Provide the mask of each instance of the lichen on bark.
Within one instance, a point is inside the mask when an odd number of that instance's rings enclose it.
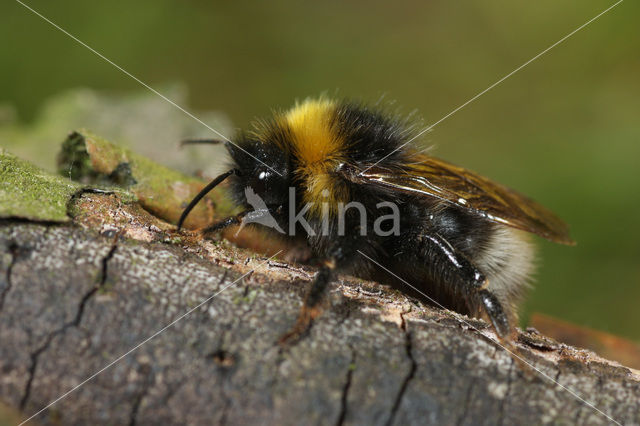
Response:
[[[75,182],[47,172],[23,160],[0,148],[0,218],[18,218],[36,221],[67,222],[71,219],[67,214],[67,204],[71,198],[82,186]]]
[[[176,223],[186,203],[206,185],[202,180],[188,176],[158,164],[125,148],[111,143],[87,130],[78,130],[70,134],[64,142],[58,158],[58,169],[60,174],[68,174],[75,180],[89,184],[104,186],[108,185],[121,187],[136,195],[141,206],[156,216],[170,223]],[[229,214],[233,209],[231,203],[218,192],[213,192],[195,208],[184,225],[188,228],[200,228],[209,225],[215,216],[214,211],[219,215]]]

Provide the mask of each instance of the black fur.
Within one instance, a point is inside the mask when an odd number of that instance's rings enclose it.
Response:
[[[321,235],[322,223],[315,217],[306,217],[317,235],[307,235],[308,243],[316,255],[331,262],[337,271],[348,271],[394,284],[404,291],[413,292],[403,283],[382,270],[357,251],[361,251],[444,306],[473,315],[486,314],[492,321],[499,334],[505,339],[510,330],[509,315],[502,308],[503,304],[510,305],[508,300],[500,300],[487,290],[480,289],[484,282],[484,275],[473,263],[486,248],[488,240],[496,226],[479,216],[455,206],[417,198],[397,192],[363,186],[337,177],[337,184],[346,186],[351,199],[360,202],[367,211],[367,226],[370,231],[379,215],[389,214],[378,209],[376,204],[386,201],[394,203],[400,210],[400,236],[381,236],[368,232],[366,236],[360,236],[359,215],[351,209],[346,216],[346,235],[338,235],[336,222],[329,223],[329,236]],[[286,148],[291,130],[275,121],[264,125],[262,140],[252,135],[242,135],[237,142],[240,148],[227,144],[233,164],[241,173],[232,177],[231,188],[237,203],[249,207],[245,197],[245,188],[250,187],[264,200],[283,229],[288,229],[288,188],[295,188],[297,201],[306,190],[303,182],[297,181],[295,171],[300,165],[294,153]],[[398,149],[412,137],[411,127],[408,123],[383,112],[373,111],[356,104],[344,102],[335,109],[331,122],[344,142],[343,152],[351,165],[363,168],[384,158],[377,166],[390,170],[400,170],[410,158],[407,148]],[[314,307],[334,273],[334,268],[323,267],[307,298],[307,305]]]

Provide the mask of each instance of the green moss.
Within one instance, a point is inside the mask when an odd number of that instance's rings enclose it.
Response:
[[[63,144],[62,151],[58,157],[58,171],[64,175],[70,175],[73,179],[87,183],[116,186],[127,189],[136,195],[141,205],[152,214],[169,222],[177,222],[186,202],[195,196],[204,186],[204,182],[161,165],[128,149],[115,145],[86,130],[81,130],[71,134]],[[200,203],[190,216],[190,222],[186,226],[197,227],[205,226],[211,222],[211,215],[205,203]],[[217,215],[229,215],[234,208],[232,203],[218,192],[213,192],[208,198],[214,203]]]
[[[70,220],[67,214],[67,206],[71,197],[83,186],[68,179],[51,174],[21,159],[0,148],[0,217],[22,218],[31,220],[44,221],[66,222]]]

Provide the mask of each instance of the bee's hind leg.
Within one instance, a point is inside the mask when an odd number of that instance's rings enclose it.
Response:
[[[525,359],[523,354],[515,344],[516,333],[516,329],[512,324],[512,320],[503,309],[502,305],[495,296],[488,290],[482,290],[475,295],[492,324],[499,340],[498,345],[507,352],[511,358],[520,368],[527,378],[531,379],[535,379],[535,368]]]
[[[511,341],[514,333],[516,329],[511,324],[509,317],[505,312],[501,303],[491,291],[487,289],[478,291],[473,295],[471,297],[477,300],[489,319],[496,333],[502,342]]]
[[[484,314],[488,319],[499,340],[497,344],[508,352],[511,357],[521,368],[526,374],[531,374],[531,368],[526,362],[514,343],[515,331],[513,312],[504,309],[506,308],[491,288],[489,281],[481,270],[459,250],[455,248],[443,237],[436,233],[425,233],[416,239],[415,251],[423,258],[430,260],[431,270],[431,278],[436,282],[440,283],[441,289],[449,293],[452,298],[463,298],[471,314]]]
[[[514,329],[511,323],[511,318],[504,309],[500,301],[491,290],[489,281],[483,272],[459,250],[455,248],[443,237],[436,233],[428,233],[420,236],[417,249],[432,263],[432,277],[436,282],[440,282],[443,290],[452,292],[453,296],[457,294],[463,297],[471,312],[482,310],[488,318],[501,341],[506,342],[511,340]]]

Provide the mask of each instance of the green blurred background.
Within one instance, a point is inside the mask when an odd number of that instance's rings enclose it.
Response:
[[[304,2],[113,1],[104,2],[24,0],[28,4],[148,84],[162,91],[227,135],[275,108],[285,108],[298,99],[323,93],[373,102],[383,95],[406,113],[416,109],[426,124],[433,123],[614,3],[602,0],[518,2],[490,1]],[[562,247],[540,240],[540,267],[535,288],[526,303],[524,319],[532,312],[540,312],[640,341],[640,224],[640,46],[638,2],[626,1],[462,110],[441,123],[423,138],[422,145],[436,145],[436,154],[525,192],[554,210],[570,224],[577,247]],[[209,131],[14,1],[0,2],[0,145],[37,163],[53,169],[55,151],[68,130],[78,127],[92,127],[108,139],[117,140],[170,165],[193,171],[210,163],[219,167],[224,161],[217,151],[176,151],[176,140],[186,135],[213,136]]]

